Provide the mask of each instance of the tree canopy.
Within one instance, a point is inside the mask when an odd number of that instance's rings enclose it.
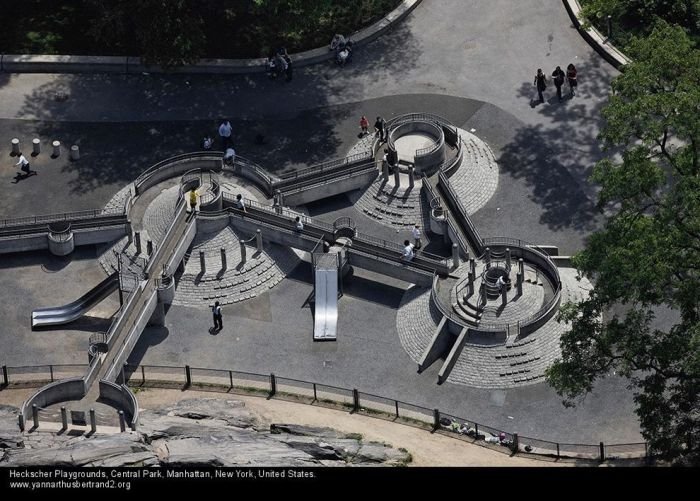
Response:
[[[603,113],[607,124],[600,136],[610,156],[596,165],[592,179],[600,184],[599,205],[611,213],[603,230],[593,234],[584,250],[572,259],[580,274],[594,279],[596,285],[588,298],[577,304],[564,305],[559,318],[571,322],[571,330],[561,338],[562,356],[548,371],[547,379],[570,406],[592,389],[596,380],[614,372],[630,379],[643,435],[654,451],[671,460],[700,464],[700,161],[700,53],[683,29],[660,23],[646,39],[634,38],[627,51],[633,60],[613,82],[613,94]],[[675,323],[659,328],[652,323],[660,307],[677,312]]]

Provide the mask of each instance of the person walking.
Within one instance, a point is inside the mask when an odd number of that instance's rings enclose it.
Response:
[[[234,203],[234,207],[244,212],[247,212],[245,208],[245,203],[241,194],[237,194],[236,199]]]
[[[562,101],[562,95],[561,90],[564,83],[565,78],[565,74],[560,66],[556,66],[556,68],[552,74],[553,81],[557,91],[557,96],[559,101]]]
[[[416,224],[412,230],[412,236],[414,240],[414,246],[416,250],[420,249],[422,247],[421,236],[421,232],[418,224]]]
[[[17,163],[14,165],[18,165],[23,172],[27,175],[28,175],[32,172],[30,167],[30,163],[22,153],[23,152],[19,152],[19,159]]]
[[[410,243],[410,241],[405,239],[404,244],[404,249],[401,258],[404,261],[411,261],[415,256],[414,249],[414,245]]]
[[[381,116],[377,116],[376,123],[375,121],[374,127],[375,131],[379,136],[380,143],[385,141],[386,122]]]
[[[195,210],[197,203],[197,193],[194,189],[190,191],[190,206],[193,212]]]
[[[212,309],[214,326],[214,329],[219,330],[223,330],[222,311],[219,301],[215,301],[214,306]]]
[[[302,222],[300,217],[298,215],[295,219],[295,229],[300,232],[303,231],[304,227],[303,222]]]
[[[363,115],[360,120],[361,136],[362,137],[366,136],[368,133],[369,121],[368,123],[367,117]]]
[[[227,147],[231,144],[231,140],[232,128],[229,120],[225,119],[221,123],[218,130],[221,139],[222,145],[222,150],[226,151]]]
[[[539,98],[540,103],[544,103],[544,98],[543,93],[546,88],[546,82],[547,84],[546,76],[543,74],[542,69],[538,69],[534,81],[534,85],[536,86]]]
[[[575,90],[577,86],[577,71],[574,65],[570,63],[567,67],[567,71],[566,75],[570,89],[570,95],[575,97]]]

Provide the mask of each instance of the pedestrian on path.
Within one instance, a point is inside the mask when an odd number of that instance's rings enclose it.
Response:
[[[214,326],[214,329],[219,330],[223,330],[222,312],[221,307],[219,301],[215,301],[214,306],[212,309]]]
[[[420,249],[422,247],[421,236],[421,232],[418,224],[416,224],[412,230],[412,236],[414,240],[414,246],[416,250]]]
[[[557,91],[557,96],[559,101],[562,101],[562,95],[561,90],[564,83],[565,78],[565,74],[560,66],[556,66],[556,68],[552,74],[553,81]]]
[[[575,97],[575,90],[577,86],[577,71],[574,65],[570,63],[567,67],[567,71],[566,75],[568,80],[568,82],[570,89],[570,95]]]
[[[223,159],[223,163],[228,166],[232,167],[234,165],[236,154],[235,149],[232,147],[228,147],[225,152]]]
[[[14,165],[19,165],[21,170],[27,175],[28,175],[32,172],[30,167],[30,163],[22,153],[23,152],[19,152],[19,159],[17,163]]]
[[[194,189],[190,191],[190,206],[193,212],[195,210],[197,203],[197,193]]]
[[[536,86],[539,98],[540,103],[544,103],[544,98],[543,93],[546,88],[546,82],[547,84],[546,76],[543,74],[542,69],[538,69],[534,81],[534,85]]]
[[[379,137],[380,142],[384,142],[385,140],[386,122],[381,116],[377,116],[376,123],[375,121],[374,127],[375,131]]]
[[[303,222],[302,222],[300,217],[298,215],[295,219],[295,229],[300,232],[303,231],[304,227]]]
[[[410,241],[405,239],[404,244],[404,249],[401,258],[404,261],[411,261],[415,256],[414,249],[414,245],[410,243]]]
[[[230,144],[231,140],[232,128],[229,120],[223,119],[221,123],[218,130],[221,140],[222,144],[222,150],[225,151]]]
[[[361,132],[360,137],[364,137],[368,134],[368,130],[369,124],[368,119],[363,115],[360,120],[360,124]]]
[[[235,208],[236,208],[244,212],[247,212],[245,208],[245,203],[243,199],[241,194],[237,194],[236,199],[234,203]]]

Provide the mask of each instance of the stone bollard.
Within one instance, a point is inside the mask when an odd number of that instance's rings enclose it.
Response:
[[[389,175],[389,169],[388,162],[384,161],[382,163],[382,174],[384,181],[388,181]]]
[[[415,176],[415,169],[413,165],[409,166],[409,189],[410,189],[414,188]]]
[[[36,138],[35,137],[32,141],[33,149],[33,153],[35,156],[40,154],[41,150],[41,148],[40,139]]]
[[[147,255],[150,257],[152,255],[153,251],[153,242],[150,240],[148,240],[147,243]]]
[[[227,268],[227,262],[226,249],[223,247],[221,247],[220,250],[221,256],[222,270],[226,270]]]
[[[92,407],[89,411],[90,416],[90,420],[91,432],[94,433],[96,432],[96,416],[95,411]]]
[[[245,241],[240,239],[241,264],[245,264],[246,262],[246,250]]]
[[[262,234],[260,229],[256,229],[256,243],[258,253],[263,251],[263,243]]]
[[[523,258],[519,258],[518,261],[519,269],[519,273],[524,276],[524,262]]]
[[[522,273],[518,272],[516,276],[516,284],[518,296],[522,296],[523,292],[523,277]]]
[[[136,249],[136,255],[138,255],[142,252],[141,241],[140,233],[139,232],[135,232],[134,237],[134,241]]]
[[[487,301],[487,292],[486,287],[484,283],[483,282],[480,290],[481,296],[481,300],[483,305],[486,305]]]
[[[396,188],[400,187],[400,170],[398,164],[394,166],[394,185]]]
[[[61,410],[62,429],[66,431],[68,427],[67,420],[67,411],[65,406],[62,406],[60,410]]]
[[[12,154],[17,156],[20,152],[20,140],[17,138],[13,138],[11,141]]]
[[[502,306],[505,307],[507,303],[507,286],[503,285],[501,291]]]
[[[56,140],[52,142],[53,151],[52,158],[56,158],[60,156],[60,148],[61,144],[60,141]]]
[[[79,160],[80,156],[79,146],[77,145],[72,145],[70,149],[70,159],[74,161]]]
[[[123,433],[126,429],[126,425],[124,411],[120,410],[118,412],[120,431]]]
[[[32,412],[33,422],[34,428],[39,428],[39,412],[38,408],[36,404],[32,404]]]
[[[452,245],[452,268],[453,270],[459,267],[459,246],[455,243],[453,244]]]
[[[201,250],[199,251],[200,269],[202,275],[206,273],[205,252]]]
[[[485,250],[485,268],[488,269],[490,268],[491,264],[491,251],[489,247],[486,247]]]
[[[511,266],[511,252],[510,248],[506,248],[506,261],[507,269],[510,270]]]

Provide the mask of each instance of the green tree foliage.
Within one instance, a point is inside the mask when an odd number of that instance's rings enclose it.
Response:
[[[595,380],[614,372],[630,379],[643,434],[654,450],[670,459],[700,464],[700,101],[700,54],[682,28],[659,24],[647,39],[634,39],[628,51],[633,61],[613,83],[614,94],[603,113],[607,122],[601,137],[606,148],[622,152],[600,162],[594,169],[593,180],[602,185],[598,203],[612,212],[603,230],[594,234],[584,250],[573,259],[580,273],[595,279],[596,285],[588,300],[563,306],[559,318],[572,323],[571,331],[561,337],[562,357],[548,371],[547,378],[569,406],[592,389]],[[677,322],[660,329],[651,327],[657,308],[668,308],[677,313]]]
[[[611,16],[615,18],[627,18],[631,21],[651,28],[657,17],[672,24],[677,24],[695,32],[700,29],[700,0],[586,0],[583,4],[582,8],[584,16],[589,19]]]

